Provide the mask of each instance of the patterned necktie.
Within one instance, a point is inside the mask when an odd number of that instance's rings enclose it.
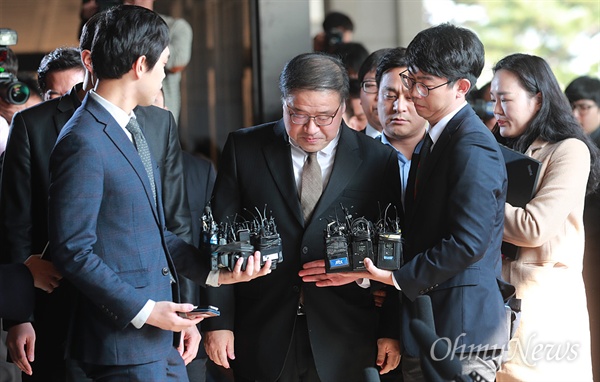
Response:
[[[151,187],[155,205],[157,200],[156,191],[156,187],[153,172],[152,166],[151,155],[145,138],[136,119],[137,118],[132,117],[128,123],[125,128],[132,134],[134,143],[145,169],[148,176]]]
[[[309,221],[315,207],[322,193],[323,185],[321,170],[317,158],[317,152],[308,153],[308,157],[302,169],[301,182],[301,195],[300,199],[305,222]]]
[[[426,132],[422,146],[420,150],[419,161],[417,167],[415,182],[415,188],[414,197],[416,198],[418,191],[419,186],[419,182],[421,174],[420,173],[428,156],[430,153],[433,142],[429,134]]]

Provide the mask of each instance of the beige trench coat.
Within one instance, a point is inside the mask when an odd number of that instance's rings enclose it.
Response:
[[[504,240],[521,247],[517,261],[503,260],[503,277],[516,287],[517,298],[522,299],[522,314],[520,326],[509,347],[508,358],[498,375],[497,381],[592,381],[589,323],[582,273],[582,263],[584,251],[583,209],[585,193],[590,166],[590,155],[586,145],[578,139],[567,139],[553,145],[537,139],[525,153],[542,162],[541,171],[535,196],[523,209],[506,204],[504,235]]]

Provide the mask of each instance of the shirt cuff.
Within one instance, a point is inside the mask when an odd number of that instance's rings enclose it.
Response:
[[[393,273],[392,274],[392,280],[395,288],[400,291],[402,290],[397,282]]]
[[[368,278],[360,278],[362,279],[357,279],[356,282],[358,286],[364,289],[366,289],[370,287],[370,279]]]
[[[138,329],[141,329],[146,322],[150,315],[156,303],[156,302],[150,299],[147,302],[138,314],[133,318],[131,322],[134,327]]]
[[[219,276],[220,270],[212,270],[214,271],[210,271],[206,280],[206,285],[209,286],[214,287],[218,287],[220,286],[219,281]]]

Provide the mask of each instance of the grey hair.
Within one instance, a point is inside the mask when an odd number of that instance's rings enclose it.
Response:
[[[286,64],[280,76],[279,83],[282,99],[286,99],[290,93],[296,90],[335,91],[340,95],[341,101],[345,101],[349,96],[349,79],[345,68],[342,63],[338,58],[322,53],[304,53],[295,57]]]

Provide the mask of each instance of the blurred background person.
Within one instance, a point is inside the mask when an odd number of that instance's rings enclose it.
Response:
[[[587,303],[590,319],[591,344],[592,352],[592,360],[594,375],[594,380],[600,380],[600,302],[598,298],[600,294],[600,279],[597,275],[600,270],[600,193],[597,191],[586,196],[583,220],[585,231],[585,252],[583,264],[583,274],[587,298]],[[587,76],[583,76],[575,79],[565,88],[565,93],[571,105],[575,117],[580,124],[583,130],[598,147],[600,147],[600,79]]]
[[[337,44],[351,42],[353,39],[354,25],[350,17],[343,13],[339,12],[329,12],[326,16],[323,22],[323,31],[316,35],[313,40],[313,50],[317,52],[330,52],[333,47]]]
[[[192,50],[193,31],[189,23],[184,18],[175,18],[161,13],[160,16],[167,24],[169,28],[169,47],[170,55],[165,70],[166,76],[163,82],[163,88],[165,104],[166,108],[174,115],[175,122],[179,123],[179,118],[181,106],[181,79],[182,73],[190,61]],[[154,0],[123,0],[124,4],[141,6],[154,11]]]
[[[587,76],[583,76],[577,78],[570,83],[564,91],[572,107],[573,113],[586,134],[590,136],[597,146],[600,146],[600,79]]]
[[[347,43],[341,43],[334,46],[330,53],[333,55],[338,57],[342,62],[348,73],[349,79],[357,79],[360,67],[370,53],[368,51],[363,44],[356,42],[349,42]]]
[[[349,83],[349,96],[346,100],[346,109],[344,113],[344,120],[348,126],[354,130],[360,131],[364,130],[367,124],[366,116],[360,102],[360,92],[361,88],[358,79],[352,79]]]
[[[496,134],[498,128],[496,124],[496,120],[494,116],[493,105],[491,102],[490,90],[491,82],[488,82],[480,88],[475,90],[470,93],[468,101],[489,130]]]
[[[497,381],[592,381],[589,324],[582,273],[584,246],[583,217],[584,197],[598,186],[600,171],[598,163],[598,150],[585,135],[571,112],[569,104],[548,64],[540,57],[522,54],[513,54],[502,59],[493,68],[494,75],[491,86],[491,96],[494,103],[494,111],[502,137],[508,138],[510,147],[543,162],[534,198],[523,208],[505,205],[504,241],[520,247],[516,259],[503,258],[503,278],[516,287],[517,298],[522,299],[522,317],[514,337],[509,346],[508,359],[498,374]]]

